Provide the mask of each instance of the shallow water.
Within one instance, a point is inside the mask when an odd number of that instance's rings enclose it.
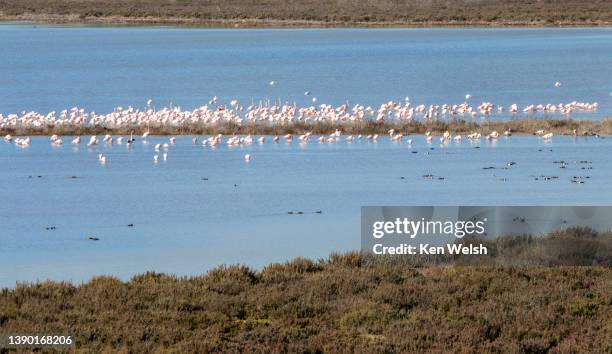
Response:
[[[190,29],[155,27],[52,27],[36,25],[0,25],[0,47],[3,54],[0,63],[0,113],[6,114],[34,110],[44,113],[75,106],[105,114],[118,106],[143,107],[149,97],[157,107],[173,104],[189,110],[202,105],[215,95],[224,103],[236,97],[243,103],[268,99],[310,104],[310,98],[303,94],[308,90],[322,103],[341,104],[347,101],[373,105],[410,96],[415,104],[463,103],[466,92],[472,94],[474,102],[488,101],[506,106],[580,101],[599,102],[600,107],[597,113],[574,113],[576,118],[594,118],[612,115],[612,28],[482,29]],[[562,88],[553,88],[554,81],[562,82]],[[278,82],[276,86],[268,85],[271,80]]]
[[[493,143],[482,140],[478,150],[468,141],[443,147],[436,143],[430,146],[419,135],[413,148],[381,138],[377,144],[364,141],[301,145],[296,142],[210,149],[191,144],[191,137],[179,137],[176,145],[170,147],[169,161],[153,164],[153,146],[167,137],[151,137],[147,146],[140,141],[129,151],[125,145],[102,146],[96,149],[50,146],[48,137],[33,138],[33,146],[24,149],[0,141],[0,286],[14,286],[16,281],[55,279],[82,281],[101,273],[125,278],[148,269],[185,275],[198,274],[222,263],[243,263],[257,267],[298,256],[315,258],[359,247],[360,206],[368,205],[584,205],[611,204],[611,139],[556,137],[550,143],[531,136],[515,136]],[[323,103],[340,104],[346,101],[373,105],[410,96],[414,104],[462,103],[467,92],[473,95],[475,102],[488,101],[501,105],[596,101],[601,105],[596,113],[574,113],[576,118],[596,118],[612,115],[612,28],[524,29],[195,29],[130,27],[57,27],[12,24],[0,26],[0,114],[33,110],[45,112],[76,106],[103,114],[118,106],[143,106],[149,97],[157,107],[173,104],[189,109],[205,104],[215,94],[222,103],[237,98],[245,103],[269,98],[308,104],[307,89]],[[592,164],[571,164],[563,171],[553,160],[589,160]],[[583,185],[570,183],[573,176],[590,176]],[[503,167],[510,161],[518,162],[510,169],[482,170],[488,166]],[[108,164],[101,167],[96,157],[101,152],[108,156]],[[250,164],[243,160],[245,152],[254,155]],[[559,176],[548,181],[533,176]],[[288,211],[304,211],[303,215],[288,215]],[[98,237],[99,241],[85,241],[86,236]],[[437,179],[422,178],[432,173]]]
[[[187,275],[198,274],[222,263],[243,263],[257,267],[298,256],[319,258],[332,252],[359,249],[360,206],[372,205],[609,205],[612,198],[611,138],[554,137],[550,143],[532,136],[512,136],[493,143],[484,140],[478,144],[468,142],[427,145],[423,136],[415,136],[413,147],[391,142],[386,136],[375,143],[362,140],[352,143],[320,144],[313,142],[302,146],[299,142],[229,147],[223,144],[214,149],[191,144],[191,137],[178,137],[176,145],[170,145],[168,161],[153,162],[154,144],[168,141],[167,137],[150,137],[148,145],[138,141],[131,150],[124,145],[100,146],[95,149],[69,146],[51,147],[48,137],[35,137],[30,148],[18,148],[14,144],[0,143],[0,184],[2,190],[0,209],[0,286],[14,286],[16,281],[30,281],[50,278],[81,281],[98,274],[112,274],[125,279],[136,273],[151,270]],[[590,176],[583,185],[570,183],[572,176]],[[96,158],[99,153],[107,154],[108,164],[102,167]],[[560,169],[556,159],[571,162],[566,169]],[[533,179],[541,175],[560,177],[549,181]],[[431,180],[423,178],[426,173],[445,178]],[[247,163],[242,156],[250,152],[254,159]],[[288,215],[287,211],[304,211],[304,215]],[[95,242],[84,240],[90,235],[101,239]],[[510,161],[517,163],[509,169],[501,169]],[[591,164],[571,163],[587,159]],[[488,166],[498,167],[493,170],[482,170]]]

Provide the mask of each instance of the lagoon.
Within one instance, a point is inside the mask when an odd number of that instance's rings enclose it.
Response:
[[[80,282],[104,273],[125,279],[147,270],[185,275],[200,274],[222,263],[241,263],[256,267],[300,256],[314,258],[360,248],[360,207],[368,205],[608,205],[612,199],[612,138],[556,136],[550,141],[519,135],[492,141],[426,144],[424,136],[412,136],[413,147],[381,137],[377,144],[363,139],[333,143],[270,143],[230,147],[223,143],[214,149],[191,143],[191,136],[179,136],[168,152],[168,161],[153,162],[154,144],[168,142],[168,137],[150,137],[147,145],[138,138],[133,147],[103,144],[93,149],[68,145],[52,147],[48,137],[32,137],[32,145],[24,149],[0,140],[0,286],[15,286],[15,282],[51,279]],[[415,104],[462,103],[469,92],[475,102],[489,101],[506,106],[579,101],[600,103],[597,111],[575,113],[574,118],[595,119],[612,116],[612,28],[482,29],[195,29],[160,27],[71,27],[15,23],[0,25],[0,114],[59,111],[74,106],[106,114],[118,106],[144,108],[149,97],[157,107],[174,105],[193,110],[216,96],[222,104],[236,98],[246,104],[266,99],[309,105],[313,96],[328,104],[359,103],[375,106],[409,96]],[[106,154],[109,163],[102,167],[96,156]],[[564,170],[553,162],[561,160],[569,162]],[[252,156],[250,163],[244,160],[245,153]],[[511,118],[505,113],[492,118]]]

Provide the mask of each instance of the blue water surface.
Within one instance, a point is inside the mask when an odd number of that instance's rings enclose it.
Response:
[[[152,27],[55,27],[23,24],[0,25],[0,113],[5,114],[34,110],[45,113],[75,106],[99,113],[107,113],[117,106],[144,107],[148,98],[152,98],[156,107],[176,105],[188,110],[201,106],[217,95],[221,103],[236,98],[246,104],[266,99],[311,104],[311,97],[318,97],[318,103],[341,104],[345,102],[377,105],[390,100],[402,101],[408,95],[415,104],[454,104],[463,102],[466,93],[472,94],[474,103],[486,101],[501,105],[555,104],[574,101],[599,102],[599,111],[592,114],[575,114],[577,118],[596,118],[612,116],[612,28],[478,29],[453,28],[445,29],[207,29]],[[553,87],[556,81],[563,83],[560,88]],[[304,91],[312,91],[312,96],[305,97]]]
[[[146,269],[185,275],[199,274],[222,263],[242,263],[257,267],[298,256],[316,258],[359,248],[360,206],[369,205],[609,205],[612,200],[612,138],[554,137],[549,143],[533,136],[514,136],[494,142],[437,144],[427,145],[423,136],[414,136],[414,147],[380,138],[377,144],[362,140],[329,144],[270,143],[236,147],[221,145],[214,149],[191,144],[191,137],[179,137],[169,150],[168,160],[153,164],[154,144],[168,142],[168,137],[151,137],[146,145],[139,138],[132,150],[123,145],[101,145],[94,149],[72,147],[67,136],[63,147],[51,147],[48,137],[35,137],[29,149],[0,142],[0,286],[14,286],[16,282],[48,279],[82,281],[104,273],[125,279]],[[488,29],[195,29],[148,27],[55,27],[27,24],[0,24],[0,114],[34,110],[44,112],[76,106],[103,114],[118,106],[144,107],[146,100],[152,97],[155,106],[178,105],[186,109],[198,107],[217,95],[222,103],[237,98],[245,103],[267,99],[310,104],[313,96],[325,104],[360,103],[373,105],[410,96],[413,104],[461,103],[469,92],[475,102],[488,101],[505,106],[576,101],[600,102],[598,112],[574,114],[578,118],[597,119],[612,115],[612,28]],[[98,163],[98,153],[107,154],[107,166]],[[569,161],[565,170],[553,161]],[[244,162],[246,152],[254,156],[251,162]],[[517,162],[509,169],[502,169],[510,161]],[[576,176],[585,184],[572,183]],[[100,241],[84,240],[91,235]]]
[[[0,286],[14,286],[16,281],[55,279],[79,281],[101,274],[111,274],[125,279],[136,273],[151,270],[187,275],[199,274],[222,263],[241,263],[256,267],[301,256],[313,258],[326,257],[329,253],[360,249],[360,207],[367,205],[609,205],[612,200],[612,160],[612,138],[555,137],[549,143],[533,136],[513,136],[494,142],[473,143],[466,141],[441,146],[438,142],[428,145],[423,136],[413,136],[413,145],[394,143],[384,136],[375,144],[364,139],[330,144],[271,143],[232,147],[223,144],[213,149],[194,144],[185,136],[169,147],[167,160],[154,164],[154,144],[168,142],[168,137],[150,137],[147,145],[138,140],[130,150],[124,145],[101,145],[94,149],[73,146],[51,147],[48,137],[36,137],[28,149],[0,142],[0,185],[2,189],[0,208]],[[98,153],[106,154],[108,163],[103,167],[98,161]],[[566,169],[554,162],[561,160],[568,162]],[[253,157],[249,163],[243,159],[248,152]],[[84,240],[89,236],[98,237],[99,241]],[[586,183],[571,183],[576,177]],[[432,180],[423,175],[435,175]]]

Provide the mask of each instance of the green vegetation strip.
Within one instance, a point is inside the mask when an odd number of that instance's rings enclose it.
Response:
[[[575,229],[539,239],[512,237],[490,242],[494,252],[477,266],[466,258],[428,260],[417,267],[402,259],[374,259],[355,253],[332,255],[328,260],[312,261],[300,258],[284,264],[272,264],[258,272],[243,266],[219,267],[202,276],[184,278],[154,273],[139,275],[126,282],[110,277],[97,277],[82,285],[52,282],[25,284],[0,291],[0,331],[25,333],[68,332],[76,334],[77,350],[83,352],[153,352],[355,352],[519,352],[528,353],[569,352],[608,353],[612,351],[612,303],[611,234],[597,234],[588,230]]]

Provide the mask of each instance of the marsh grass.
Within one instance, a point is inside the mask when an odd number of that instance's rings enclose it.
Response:
[[[207,135],[222,134],[226,135],[241,134],[273,135],[296,134],[303,134],[307,132],[314,134],[329,134],[339,128],[344,134],[363,135],[374,134],[385,135],[390,129],[394,129],[396,133],[411,134],[423,134],[428,131],[438,135],[448,131],[454,134],[466,134],[474,132],[480,132],[484,135],[494,131],[502,132],[509,130],[514,134],[533,134],[540,129],[558,135],[571,135],[575,128],[579,135],[612,135],[612,118],[607,118],[600,120],[544,119],[492,120],[480,123],[462,120],[436,121],[415,121],[403,123],[379,122],[369,121],[361,122],[339,123],[318,122],[314,123],[300,122],[289,123],[284,125],[260,123],[256,124],[240,124],[233,123],[213,124],[196,124],[181,126],[151,126],[147,127],[137,126],[112,129],[107,127],[97,126],[46,126],[39,129],[26,128],[0,129],[0,135],[10,134],[14,136],[37,135],[97,135],[106,134],[127,135],[132,134],[139,135],[148,130],[152,135]]]
[[[319,352],[484,352],[553,353],[575,352],[606,353],[612,349],[610,319],[612,315],[612,271],[610,267],[610,234],[598,234],[586,229],[572,229],[540,239],[525,237],[503,238],[490,244],[496,251],[480,266],[460,258],[438,259],[436,263],[424,263],[416,267],[401,259],[374,261],[357,252],[331,255],[328,259],[316,261],[300,258],[284,263],[272,264],[258,271],[239,265],[221,266],[201,276],[181,277],[150,272],[136,276],[126,282],[105,275],[79,285],[55,282],[24,284],[0,291],[0,331],[25,333],[40,332],[71,332],[77,334],[77,350],[83,352]],[[590,266],[566,266],[568,249],[578,255],[577,263]],[[555,251],[554,242],[563,242],[564,253]],[[532,266],[524,266],[527,255]]]

